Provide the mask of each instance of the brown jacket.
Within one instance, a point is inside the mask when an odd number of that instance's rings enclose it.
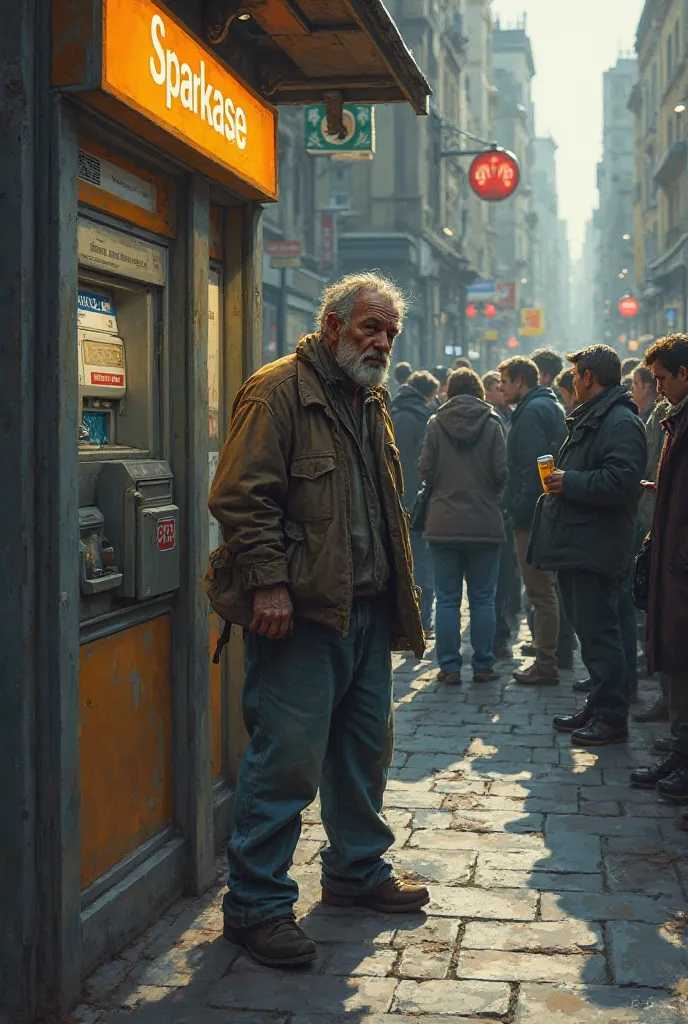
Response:
[[[488,403],[469,395],[460,395],[449,400],[429,422],[419,464],[420,476],[431,484],[431,495],[424,533],[425,540],[432,542],[504,543],[506,539],[499,495],[508,481],[505,434],[501,420]]]
[[[656,500],[652,529],[649,600],[647,618],[646,655],[649,672],[663,671],[671,675],[687,672],[686,649],[686,637],[688,633],[688,408],[684,408],[675,419],[669,417],[663,424],[667,434],[659,465]]]
[[[216,579],[215,607],[218,593],[222,598],[221,613],[227,621],[247,626],[252,618],[253,589],[287,583],[296,614],[331,627],[347,636],[353,597],[353,567],[349,532],[350,492],[347,465],[338,423],[322,383],[308,352],[322,341],[315,335],[302,340],[295,354],[263,367],[240,389],[234,404],[230,427],[210,493],[209,508],[221,524],[225,543],[212,557],[208,580]],[[418,607],[418,595],[412,579],[412,562],[406,517],[400,502],[403,484],[399,457],[387,408],[387,392],[381,388],[370,391],[367,405],[368,427],[379,468],[382,504],[389,531],[392,578],[389,588],[393,628],[392,645],[394,649],[412,649],[419,658],[424,654],[425,645]]]

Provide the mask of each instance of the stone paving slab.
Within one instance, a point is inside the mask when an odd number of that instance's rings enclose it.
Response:
[[[602,892],[602,880],[599,875],[589,874],[560,874],[544,871],[508,870],[487,868],[478,864],[474,879],[475,885],[487,888],[493,887],[514,889],[525,888],[541,891],[567,891]]]
[[[688,974],[688,952],[682,932],[670,927],[657,927],[649,924],[614,921],[607,924],[607,935],[610,948],[612,968],[617,985],[636,985],[658,988],[672,988],[678,978],[685,978]]]
[[[649,923],[663,923],[672,919],[674,912],[683,907],[685,901],[680,901],[681,905],[665,897],[654,897],[635,894],[591,894],[575,892],[560,894],[544,893],[541,898],[541,910],[542,920],[565,920],[572,917],[588,921],[637,921]]]
[[[476,854],[472,851],[456,851],[452,853],[433,852],[429,854],[425,851],[413,850],[402,850],[394,853],[392,858],[395,868],[409,876],[415,876],[427,882],[442,883],[454,885],[466,884],[472,877],[476,859]]]
[[[605,948],[601,926],[574,920],[563,922],[510,923],[504,922],[468,922],[461,944],[462,950],[497,950],[538,953],[562,953],[601,952]]]
[[[430,886],[431,900],[426,912],[431,915],[480,919],[534,921],[537,907],[537,893],[517,890],[502,890],[490,891],[474,888]]]
[[[678,1014],[670,998],[648,989],[620,989],[612,986],[598,987],[591,986],[579,987],[544,984],[525,984],[520,987],[514,1024],[684,1024],[686,1018]]]
[[[459,957],[456,970],[458,978],[514,982],[551,982],[604,984],[606,980],[606,962],[601,954],[574,955],[511,952],[480,950],[463,952]]]
[[[497,982],[473,981],[437,981],[417,982],[406,980],[400,982],[396,991],[394,1001],[395,1010],[403,1014],[455,1013],[460,1015],[477,1014],[504,1015],[509,1010],[510,990],[508,984]]]
[[[226,1010],[237,1009],[305,1013],[351,1013],[357,1011],[384,1013],[390,1009],[395,991],[400,982],[393,978],[342,978],[280,973],[274,970],[271,974],[257,974],[231,975],[211,985],[208,991],[207,1002],[211,1008]]]

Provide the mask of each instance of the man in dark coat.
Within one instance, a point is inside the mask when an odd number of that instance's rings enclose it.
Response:
[[[645,788],[656,788],[661,797],[677,803],[688,803],[688,665],[686,657],[686,637],[688,633],[688,335],[672,335],[657,342],[647,350],[644,365],[651,368],[660,394],[669,401],[671,408],[663,424],[666,436],[657,474],[655,507],[653,515],[649,597],[647,619],[646,654],[649,672],[667,672],[672,741],[670,754],[663,762],[631,773],[632,784]]]
[[[530,558],[535,567],[557,571],[565,611],[581,642],[582,657],[594,685],[585,707],[574,715],[556,717],[553,724],[557,730],[570,733],[574,744],[593,746],[628,740],[629,680],[619,622],[618,605],[619,585],[626,575],[633,545],[641,479],[647,459],[646,433],[626,388],[621,385],[621,363],[615,350],[598,344],[568,357],[574,366],[574,386],[579,404],[567,422],[569,434],[559,453],[556,470],[544,481],[549,491],[540,501],[534,522]]]
[[[401,387],[391,406],[391,413],[395,431],[395,440],[399,451],[404,479],[403,503],[409,512],[422,483],[417,469],[429,418],[435,410],[434,406],[441,383],[428,371],[417,371],[409,376],[407,383]],[[434,599],[434,589],[432,569],[428,544],[423,538],[423,530],[411,530],[410,535],[414,566],[414,583],[422,589],[421,604],[422,625],[426,635],[432,633],[432,611]]]
[[[566,434],[564,414],[552,390],[538,385],[539,368],[529,359],[515,356],[500,365],[501,387],[509,405],[516,404],[507,441],[507,457],[509,476],[506,494],[507,510],[513,521],[516,549],[527,595],[534,609],[533,634],[536,660],[523,672],[513,673],[518,683],[536,685],[555,685],[559,682],[557,653],[559,630],[559,606],[554,573],[541,571],[529,565],[526,558],[533,516],[542,487],[537,461],[539,457],[557,452]]]

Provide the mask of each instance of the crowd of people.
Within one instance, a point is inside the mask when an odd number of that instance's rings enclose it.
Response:
[[[440,681],[451,688],[462,681],[461,606],[465,579],[469,609],[473,679],[479,684],[498,678],[524,605],[531,629],[530,664],[513,674],[519,686],[556,686],[579,646],[588,677],[573,683],[585,695],[580,711],[552,721],[576,745],[595,746],[626,741],[630,706],[637,697],[640,638],[645,670],[660,680],[658,699],[634,716],[640,721],[669,721],[669,734],[657,741],[663,760],[632,773],[630,781],[678,804],[688,804],[688,678],[682,647],[688,604],[688,335],[672,335],[653,344],[640,360],[622,364],[614,349],[595,344],[566,357],[549,349],[509,359],[481,379],[466,359],[428,371],[397,364],[393,400],[385,386],[406,308],[405,298],[391,280],[369,273],[346,276],[325,290],[315,333],[300,342],[295,353],[262,368],[239,389],[210,497],[210,508],[222,526],[223,544],[211,557],[207,595],[226,623],[216,659],[233,623],[245,629],[244,719],[249,739],[237,781],[234,830],[229,846],[230,877],[224,903],[225,934],[263,965],[290,966],[312,962],[318,951],[293,917],[299,890],[289,873],[299,835],[301,811],[319,794],[327,844],[322,852],[322,902],[333,907],[364,907],[389,913],[417,911],[429,902],[428,887],[397,877],[386,855],[395,838],[381,811],[394,746],[391,651],[410,651],[421,659],[434,632]]]
[[[465,577],[469,604],[474,681],[496,677],[495,665],[513,656],[510,641],[523,595],[533,640],[521,651],[533,659],[523,671],[513,672],[517,684],[545,686],[558,685],[560,669],[571,669],[577,643],[588,675],[572,684],[587,697],[577,714],[554,718],[553,728],[570,734],[574,745],[594,746],[627,741],[630,705],[638,700],[639,670],[657,675],[660,692],[655,702],[633,715],[638,722],[670,721],[670,735],[656,740],[664,760],[631,773],[631,785],[655,788],[664,797],[688,804],[688,680],[679,651],[679,622],[688,623],[688,520],[679,454],[688,421],[688,337],[674,334],[653,344],[641,359],[622,360],[612,348],[597,344],[566,357],[551,349],[538,349],[529,357],[512,357],[481,378],[464,364],[449,373],[442,367],[414,373],[406,362],[395,367],[396,394],[391,404],[402,465],[412,482],[404,497],[410,511],[419,487],[430,493],[425,530],[413,532],[418,564],[434,569],[439,680],[454,685],[461,683],[459,611]],[[649,534],[647,616],[633,604],[637,557]],[[407,395],[422,384],[426,415],[412,439],[406,430]],[[547,456],[554,460],[543,480],[538,465]],[[425,629],[432,630],[429,597],[424,612]]]

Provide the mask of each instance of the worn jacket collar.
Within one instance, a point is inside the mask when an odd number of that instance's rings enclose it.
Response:
[[[624,404],[637,414],[637,408],[624,385],[618,385],[606,389],[587,402],[577,407],[567,419],[567,425],[570,432],[578,428],[598,429],[603,419],[615,404]]]
[[[543,386],[537,386],[529,391],[517,405],[512,415],[511,419],[512,425],[532,401],[538,398],[546,398],[551,401],[554,405],[558,405],[555,393],[551,388]]]

